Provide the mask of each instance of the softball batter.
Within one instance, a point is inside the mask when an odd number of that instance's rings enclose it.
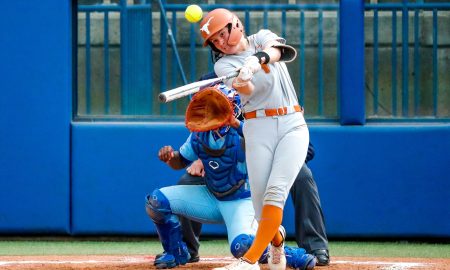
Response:
[[[229,87],[233,87],[240,93],[246,123],[243,130],[246,141],[246,158],[253,205],[259,225],[254,242],[249,250],[236,262],[222,268],[215,268],[220,270],[259,269],[258,260],[266,247],[271,242],[269,254],[269,266],[271,270],[286,269],[286,258],[284,252],[284,230],[279,229],[282,222],[283,210],[290,189],[306,158],[309,139],[309,132],[297,101],[296,93],[286,66],[282,61],[292,61],[296,54],[295,49],[285,44],[285,40],[268,30],[262,30],[255,34],[247,37],[244,32],[243,25],[237,16],[228,10],[224,9],[215,9],[207,14],[200,24],[200,33],[205,41],[204,46],[208,45],[221,57],[214,65],[215,73],[219,76],[227,75],[238,69],[240,72],[237,78],[225,82]],[[269,73],[261,71],[261,65],[265,65],[270,69]]]

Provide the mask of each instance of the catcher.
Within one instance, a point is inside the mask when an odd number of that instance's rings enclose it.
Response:
[[[245,160],[244,145],[242,134],[242,123],[237,118],[240,113],[240,98],[237,92],[222,85],[217,85],[202,90],[194,95],[186,111],[186,125],[192,132],[184,144],[176,151],[170,146],[165,146],[160,149],[158,155],[159,159],[174,169],[182,169],[199,158],[204,165],[206,185],[177,185],[154,190],[151,195],[146,196],[146,210],[155,225],[164,250],[163,254],[157,257],[154,263],[158,269],[174,267],[188,263],[190,255],[185,244],[182,240],[181,226],[177,214],[202,223],[221,223],[226,225],[228,240],[233,257],[239,258],[246,252],[251,245],[257,228],[257,223],[254,219],[255,214],[251,199]],[[296,269],[312,269],[315,265],[314,256],[307,254],[304,249],[285,247],[288,260],[287,265]],[[260,259],[263,263],[266,258],[266,253]]]

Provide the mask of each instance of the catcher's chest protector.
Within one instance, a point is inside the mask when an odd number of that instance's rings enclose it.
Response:
[[[210,191],[215,195],[217,199],[225,201],[249,197],[250,193],[248,185],[248,175],[239,171],[237,167],[238,162],[245,163],[245,156],[244,151],[241,146],[241,138],[234,129],[230,129],[229,133],[225,137],[225,142],[222,148],[218,150],[209,148],[209,132],[194,133],[192,137],[192,145],[194,150],[203,163],[206,177],[206,184]]]

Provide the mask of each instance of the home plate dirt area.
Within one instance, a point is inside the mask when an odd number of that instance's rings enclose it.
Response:
[[[10,269],[14,270],[23,269],[72,269],[81,270],[90,269],[94,270],[113,269],[123,269],[127,270],[142,269],[156,269],[153,265],[154,256],[123,255],[123,256],[116,255],[112,256],[96,255],[94,256],[0,256],[0,269]],[[450,259],[410,258],[384,258],[342,257],[332,257],[332,261],[330,265],[325,267],[316,267],[317,270],[386,270],[394,270],[423,269],[432,270],[436,269],[443,270],[445,269],[450,270]],[[230,257],[214,257],[210,256],[201,258],[200,262],[180,266],[173,269],[210,269],[227,264],[235,260]],[[268,270],[268,265],[262,265],[261,269]]]

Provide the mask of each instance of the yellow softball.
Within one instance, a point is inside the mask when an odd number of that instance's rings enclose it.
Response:
[[[195,23],[201,20],[203,15],[203,12],[200,6],[196,5],[190,5],[186,8],[185,13],[185,17],[189,22],[194,23]]]

